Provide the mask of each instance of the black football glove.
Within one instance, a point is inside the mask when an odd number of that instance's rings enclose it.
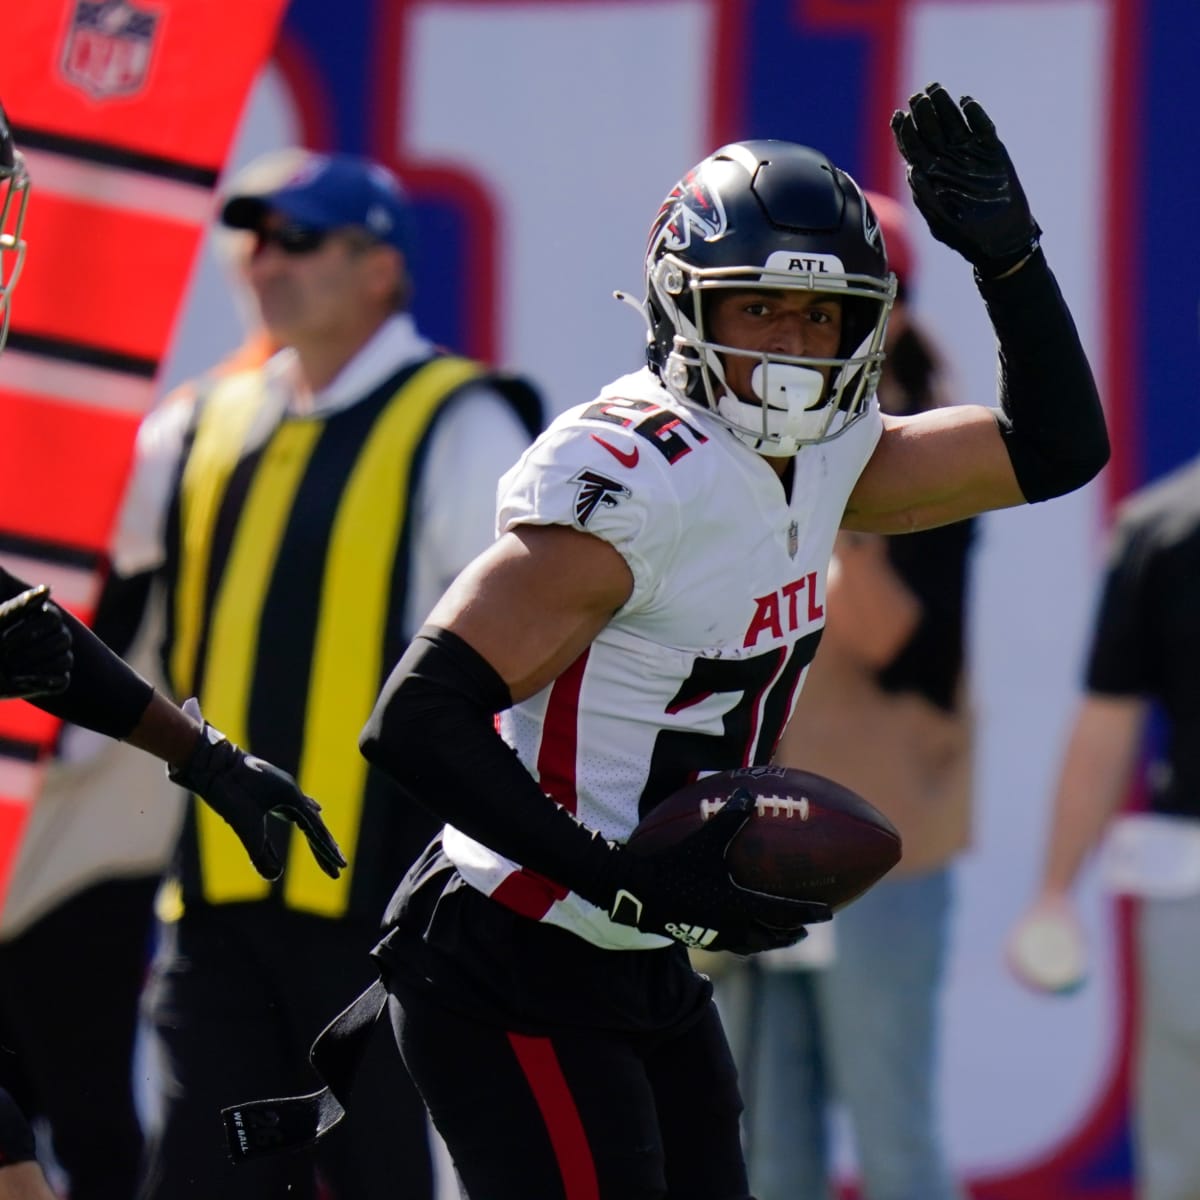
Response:
[[[805,925],[829,920],[832,911],[822,903],[791,900],[744,888],[732,881],[726,861],[726,849],[753,812],[754,800],[749,792],[741,789],[702,827],[671,848],[644,855],[626,846],[615,846],[605,884],[613,898],[608,913],[614,922],[634,926],[642,931],[669,936],[691,947],[748,954],[794,944],[806,935]]]
[[[73,662],[71,633],[62,613],[49,599],[50,589],[45,584],[28,589],[0,605],[0,698],[24,698],[61,693],[69,686]]]
[[[955,250],[975,266],[979,279],[993,279],[1013,268],[1037,248],[1041,231],[1033,217],[1011,161],[984,109],[972,97],[961,97],[961,109],[939,83],[932,83],[909,99],[909,112],[895,111],[890,123],[899,151],[908,164],[907,175],[914,201],[935,238]]]
[[[195,698],[185,701],[182,711],[203,723],[202,733],[188,761],[168,768],[169,779],[199,796],[232,827],[259,873],[269,880],[279,879],[283,867],[267,835],[266,820],[268,815],[293,822],[303,832],[320,868],[334,879],[347,864],[337,844],[319,816],[321,805],[303,793],[288,773],[259,758],[247,754],[205,721]]]

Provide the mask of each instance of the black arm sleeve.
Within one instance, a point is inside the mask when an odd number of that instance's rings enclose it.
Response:
[[[56,716],[113,738],[124,739],[134,730],[154,694],[151,684],[115,654],[83,624],[60,607],[72,637],[73,664],[70,683],[65,691],[57,695],[36,697],[28,702]],[[24,591],[29,585],[0,568],[0,599],[7,599]]]
[[[8,1092],[0,1087],[0,1167],[36,1160],[36,1153],[34,1135],[24,1114]]]
[[[439,817],[500,854],[606,907],[610,899],[602,880],[610,854],[609,843],[544,794],[511,749],[496,732],[493,716],[513,703],[507,686],[487,661],[454,633],[428,624],[418,631],[387,681],[360,738],[360,750],[369,761],[389,773],[409,793]]]
[[[1097,388],[1072,317],[1040,248],[1019,270],[1004,279],[976,280],[998,339],[1000,372],[998,421],[1021,491],[1028,502],[1045,500],[1080,487],[1096,475],[1109,459],[1109,441]]]

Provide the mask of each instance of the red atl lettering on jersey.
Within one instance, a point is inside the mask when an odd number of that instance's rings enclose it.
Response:
[[[824,610],[816,595],[817,572],[810,572],[800,578],[785,585],[777,591],[755,599],[756,610],[745,635],[744,647],[749,648],[756,644],[760,635],[766,633],[773,639],[782,639],[785,630],[794,633],[800,626],[799,595],[803,590],[807,597],[805,623],[810,624],[823,618]]]

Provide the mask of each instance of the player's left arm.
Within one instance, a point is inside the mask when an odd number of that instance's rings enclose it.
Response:
[[[933,84],[910,100],[910,112],[894,114],[892,124],[916,204],[934,236],[969,260],[997,337],[1000,368],[998,408],[966,406],[886,419],[883,436],[849,499],[843,525],[851,529],[900,532],[947,523],[982,511],[1052,498],[1080,487],[1096,475],[1109,458],[1108,436],[1096,385],[1073,320],[1039,244],[1040,233],[1008,155],[983,107],[967,96],[957,106],[942,86]]]

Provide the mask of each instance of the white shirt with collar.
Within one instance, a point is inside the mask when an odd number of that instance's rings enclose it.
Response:
[[[423,464],[415,504],[410,582],[403,625],[411,636],[457,573],[493,540],[497,482],[531,441],[508,401],[485,382],[465,386],[436,424]],[[262,417],[247,439],[248,447],[266,441],[284,414],[327,416],[361,401],[406,364],[429,357],[434,345],[419,334],[410,313],[391,315],[325,388],[312,393],[299,385],[297,356],[290,348],[278,352],[262,367],[273,403],[264,406]],[[147,416],[138,432],[134,465],[119,514],[112,547],[113,568],[124,577],[156,569],[165,564],[166,519],[180,455],[191,414],[191,405],[187,398],[158,407]]]

